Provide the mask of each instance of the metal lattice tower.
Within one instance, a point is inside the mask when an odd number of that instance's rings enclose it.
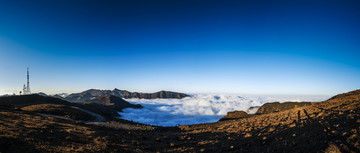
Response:
[[[23,91],[23,94],[31,94],[29,82],[29,68],[27,68],[27,83],[26,87],[24,83]]]

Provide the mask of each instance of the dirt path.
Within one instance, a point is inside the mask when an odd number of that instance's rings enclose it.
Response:
[[[84,109],[73,106],[72,108],[82,111],[91,115],[95,117],[96,119],[92,121],[75,120],[73,119],[61,116],[48,114],[38,113],[39,115],[48,117],[52,117],[68,120],[75,121],[84,122],[82,123],[98,122],[104,122],[105,120],[105,118],[104,117],[100,115],[89,111]]]
[[[75,121],[79,121],[77,120],[73,120],[73,119],[61,116],[53,115],[49,114],[37,113],[38,114],[45,117],[52,117],[61,119]],[[82,122],[81,120],[80,122]]]

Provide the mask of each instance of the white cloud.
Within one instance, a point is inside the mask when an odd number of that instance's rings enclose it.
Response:
[[[281,102],[290,101],[320,101],[325,100],[330,97],[324,96],[250,96],[228,95],[224,94],[220,95],[210,94],[195,94],[190,97],[179,99],[126,99],[131,103],[140,104],[145,108],[139,109],[134,109],[128,108],[119,113],[123,119],[147,124],[163,126],[172,126],[194,124],[216,122],[228,112],[236,110],[241,110],[245,111],[252,106],[260,106],[265,103],[277,101]]]

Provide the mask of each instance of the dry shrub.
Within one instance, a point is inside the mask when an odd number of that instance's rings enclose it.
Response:
[[[338,146],[335,145],[331,143],[330,145],[329,143],[329,147],[325,150],[325,153],[341,153],[340,148],[339,150]]]

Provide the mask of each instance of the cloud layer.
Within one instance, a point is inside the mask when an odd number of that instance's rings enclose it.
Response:
[[[148,124],[162,126],[171,126],[195,124],[203,123],[216,122],[228,112],[236,110],[241,110],[246,111],[249,107],[256,106],[260,106],[265,103],[277,101],[281,102],[290,101],[320,101],[325,100],[330,97],[324,96],[250,96],[228,95],[202,94],[195,94],[190,97],[179,99],[126,99],[131,103],[136,104],[140,104],[145,108],[137,109],[128,108],[119,113],[122,119]]]

